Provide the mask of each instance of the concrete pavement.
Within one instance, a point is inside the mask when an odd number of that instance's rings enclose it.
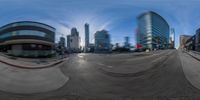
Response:
[[[188,55],[188,53],[179,51],[179,54],[181,59],[184,72],[186,77],[190,82],[192,85],[199,89],[200,89],[200,61],[196,60],[199,58],[200,58],[200,55],[195,54],[191,52],[190,51]]]
[[[184,52],[188,54],[195,59],[199,61],[200,61],[200,53],[195,51],[187,51],[189,52]]]
[[[164,62],[165,62],[165,61],[169,55],[171,55],[172,52],[171,51],[167,53],[166,54],[162,52],[158,52],[157,54],[147,55],[149,56],[140,55],[143,57],[134,57],[130,59],[131,58],[127,58],[121,59],[119,61],[121,60],[121,62],[112,63],[112,65],[108,65],[101,63],[96,63],[102,66],[98,69],[105,73],[113,76],[129,77],[136,76],[146,73],[148,70],[153,69],[157,67]],[[148,61],[146,62],[144,64],[144,61]],[[110,60],[112,59],[109,59],[106,61]],[[164,56],[159,56],[162,55]],[[133,64],[134,61],[134,66]],[[137,56],[139,56],[138,54]]]
[[[1,57],[0,55],[0,62],[8,65],[14,67],[22,68],[27,69],[38,69],[52,67],[57,65],[58,64],[59,64],[68,59],[69,58],[61,59],[45,59],[47,60],[43,59],[41,62],[40,59],[32,59],[28,58],[26,59],[22,58],[18,58],[10,56],[8,56],[4,54],[0,53]],[[10,58],[15,58],[13,59]]]
[[[24,58],[11,59],[11,56],[8,56],[1,54],[0,59],[0,66],[1,64],[0,71],[0,82],[1,82],[0,86],[0,90],[7,92],[14,93],[26,94],[39,93],[46,92],[50,91],[55,90],[63,86],[69,79],[69,77],[65,76],[61,71],[59,67],[63,65],[65,60],[67,60],[67,58],[65,59],[58,59],[60,60],[50,59],[43,59],[43,61],[45,60],[45,63],[37,63],[35,62],[36,60],[39,61],[39,59],[31,59],[29,58],[24,60]]]
[[[179,98],[183,96],[192,98],[199,97],[200,93],[199,89],[195,88],[186,78],[182,68],[181,61],[178,54],[178,51],[174,50],[165,50],[160,52],[160,56],[166,60],[160,60],[160,63],[153,68],[147,69],[144,73],[127,77],[116,77],[116,75],[108,74],[102,72],[97,69],[103,66],[98,64],[95,62],[100,62],[106,65],[108,64],[107,61],[111,59],[109,59],[109,55],[104,56],[100,55],[91,56],[87,55],[81,57],[77,56],[72,56],[66,65],[62,67],[63,71],[73,79],[66,85],[66,90],[67,88],[66,94],[77,95],[83,95],[89,97],[128,97],[132,98],[139,97],[179,97]],[[112,57],[113,62],[108,65],[113,65],[113,69],[117,65],[121,64],[121,66],[126,67],[122,62],[116,62],[120,59]],[[149,63],[157,58],[155,58],[146,60],[141,58],[143,64],[149,67]],[[137,60],[125,60],[128,62],[132,63],[132,67],[136,67]],[[129,70],[129,72],[133,71],[134,72],[138,72],[134,70]],[[128,57],[131,55],[125,55]]]
[[[69,79],[69,77],[65,76],[61,71],[58,66],[62,66],[60,65],[58,65],[54,67],[42,69],[24,69],[13,67],[10,66],[3,63],[0,63],[1,64],[0,71],[0,90],[7,92],[24,94],[37,93],[46,92],[54,90],[59,88],[63,86]]]
[[[117,55],[101,54],[76,54],[70,55],[69,59],[60,67],[62,72],[65,76],[69,76],[70,80],[60,88],[56,90],[47,92],[28,95],[23,95],[11,94],[0,92],[0,97],[6,98],[6,100],[10,100],[9,97],[18,98],[15,100],[21,100],[23,97],[23,100],[66,100],[64,99],[71,100],[89,100],[87,99],[96,100],[131,100],[131,99],[138,100],[199,100],[200,96],[200,90],[192,84],[191,85],[191,81],[187,77],[191,72],[188,74],[184,71],[184,66],[182,66],[182,62],[184,62],[179,54],[179,52],[175,50],[165,50],[159,51],[151,52],[147,54],[121,54]],[[103,67],[107,71],[117,72],[116,75],[105,73],[98,69]],[[133,75],[125,75],[122,77],[118,74],[121,74],[120,69],[124,68],[128,70],[122,70],[122,74],[127,74],[133,73]],[[191,62],[194,60],[186,56],[187,59]],[[190,64],[192,67],[193,63]],[[107,66],[108,68],[105,68]],[[108,66],[113,66],[109,67]]]

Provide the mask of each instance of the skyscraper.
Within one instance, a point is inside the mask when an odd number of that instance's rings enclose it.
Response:
[[[174,49],[172,48],[175,48],[175,32],[174,28],[171,28],[170,33],[170,38],[169,42],[170,46],[169,44],[170,48]]]
[[[151,49],[149,50],[160,49],[167,49],[169,46],[169,26],[165,19],[158,14],[154,12],[150,11],[142,14],[138,17],[138,32],[136,38],[137,36],[137,45],[138,45],[145,49]]]
[[[109,36],[108,31],[104,30],[100,31],[97,31],[95,34],[95,52],[109,52],[111,50],[110,43],[110,34]]]
[[[64,37],[60,37],[59,44],[59,46],[63,47],[64,49],[65,47],[65,38]]]
[[[79,33],[76,28],[72,28],[71,31],[71,36],[79,36]]]
[[[68,35],[67,38],[67,44],[68,50],[70,50],[72,52],[79,52],[80,50],[80,40],[79,33],[76,28],[72,28],[71,31],[71,35]]]
[[[67,35],[67,48],[70,49],[70,47],[71,35]]]
[[[89,24],[86,23],[85,26],[85,52],[88,52],[89,44]]]

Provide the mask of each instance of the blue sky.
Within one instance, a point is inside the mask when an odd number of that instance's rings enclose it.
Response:
[[[0,26],[7,24],[11,22],[22,21],[26,20],[42,22],[51,25],[57,29],[56,41],[63,34],[65,35],[70,34],[70,28],[76,27],[80,33],[81,39],[82,39],[81,44],[84,44],[84,25],[86,22],[90,24],[90,42],[94,41],[93,34],[97,31],[103,29],[108,30],[111,35],[112,44],[118,42],[122,44],[125,36],[129,36],[133,46],[135,43],[135,31],[137,27],[137,21],[136,17],[142,13],[150,10],[156,12],[162,16],[166,19],[170,26],[170,27],[175,28],[176,40],[176,47],[180,46],[179,45],[179,35],[184,34],[192,35],[195,33],[196,29],[200,28],[200,5],[199,7],[200,1],[198,0],[0,0]]]

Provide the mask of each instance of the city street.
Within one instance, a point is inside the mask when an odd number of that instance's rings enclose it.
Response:
[[[0,0],[1,15],[0,28],[0,100],[200,100],[200,28],[199,19],[200,0],[107,0],[51,0],[47,1],[43,0]]]
[[[147,53],[138,53],[116,54],[73,54],[69,56],[64,65],[60,67],[62,72],[69,77],[69,81],[62,87],[56,90],[44,93],[40,93],[27,95],[14,94],[2,92],[1,91],[0,96],[6,98],[5,100],[9,98],[16,98],[24,100],[28,98],[31,100],[33,99],[50,100],[65,100],[64,97],[70,100],[77,99],[84,99],[91,98],[101,100],[110,98],[114,100],[119,99],[137,98],[150,99],[157,98],[162,100],[165,98],[187,98],[192,100],[197,99],[200,94],[200,78],[199,70],[200,62],[190,56],[186,53],[179,50],[164,50],[162,51],[155,51]]]

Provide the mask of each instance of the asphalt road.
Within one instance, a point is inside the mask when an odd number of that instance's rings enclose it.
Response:
[[[26,100],[28,98],[32,99],[57,100],[68,98],[67,100],[80,99],[84,99],[91,98],[101,100],[110,98],[114,100],[119,99],[141,98],[151,100],[150,97],[154,100],[160,99],[161,100],[169,100],[163,98],[178,98],[182,100],[199,100],[200,90],[191,83],[193,82],[186,77],[192,72],[184,72],[182,64],[183,59],[181,58],[183,54],[176,50],[165,50],[163,51],[158,51],[146,53],[120,54],[78,54],[70,55],[69,59],[65,63],[61,68],[63,73],[70,78],[68,82],[62,87],[56,90],[45,93],[41,93],[29,95],[12,94],[4,92],[0,93],[0,97],[6,97],[11,96],[15,98]],[[188,69],[193,70],[187,66],[184,66],[184,69]],[[196,59],[187,57],[192,61]],[[195,78],[195,76],[192,77]]]

